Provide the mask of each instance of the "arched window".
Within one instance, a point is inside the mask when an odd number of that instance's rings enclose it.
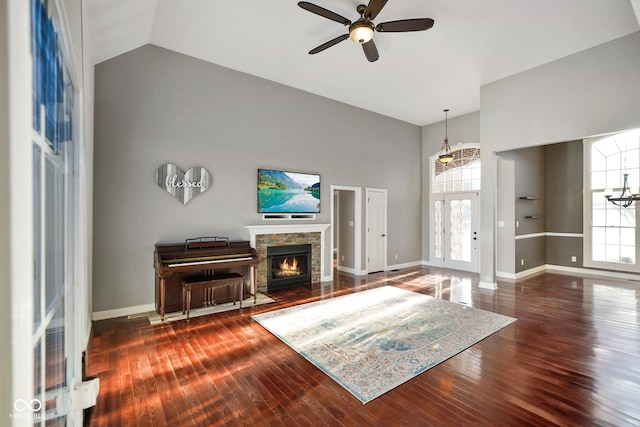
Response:
[[[436,156],[432,157],[433,165],[432,193],[441,193],[465,191],[478,191],[481,187],[480,148],[475,144],[465,144],[459,147],[453,147],[452,152],[454,156],[454,160],[449,163],[445,164],[438,161]]]
[[[604,268],[613,268],[621,270],[638,271],[638,238],[637,209],[635,203],[628,207],[619,207],[606,200],[605,194],[610,193],[615,196],[621,192],[624,174],[628,174],[628,183],[635,194],[640,183],[640,130],[637,129],[587,141],[585,153],[589,172],[584,174],[588,181],[585,186],[588,190],[585,195],[585,265]]]

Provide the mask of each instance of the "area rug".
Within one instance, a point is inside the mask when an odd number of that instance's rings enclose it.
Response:
[[[365,291],[255,315],[252,318],[332,378],[365,404],[423,372],[464,350],[516,320],[513,318],[390,286]]]

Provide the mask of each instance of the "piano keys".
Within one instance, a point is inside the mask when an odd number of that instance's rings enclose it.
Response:
[[[156,309],[163,321],[166,312],[175,311],[182,311],[182,279],[190,276],[205,275],[215,276],[216,272],[243,271],[246,281],[245,286],[249,287],[248,292],[243,293],[253,295],[255,301],[257,294],[255,269],[258,263],[257,253],[248,241],[231,241],[225,237],[214,236],[188,239],[183,243],[167,244],[155,244],[154,265],[156,280]],[[193,308],[197,307],[198,295],[194,294]],[[223,295],[216,302],[226,302],[225,296]],[[232,294],[228,292],[228,299],[231,300]]]

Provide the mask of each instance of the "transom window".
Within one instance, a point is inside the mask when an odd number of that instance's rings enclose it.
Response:
[[[465,191],[478,191],[481,187],[481,183],[480,179],[481,175],[480,148],[466,146],[453,151],[454,160],[447,164],[442,164],[435,157],[433,171],[434,171],[433,184],[433,193],[441,193]]]

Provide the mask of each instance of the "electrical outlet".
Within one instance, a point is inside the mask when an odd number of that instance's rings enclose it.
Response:
[[[516,228],[520,227],[519,226],[519,221],[516,221]]]
[[[398,260],[398,255],[396,252],[394,256],[396,260],[397,258]]]
[[[521,259],[521,266],[524,266],[525,262],[524,263],[524,259]]]
[[[342,262],[343,261],[345,260],[345,256],[343,254],[341,257]]]
[[[571,256],[571,262],[573,263],[577,262],[577,257],[575,256]]]

